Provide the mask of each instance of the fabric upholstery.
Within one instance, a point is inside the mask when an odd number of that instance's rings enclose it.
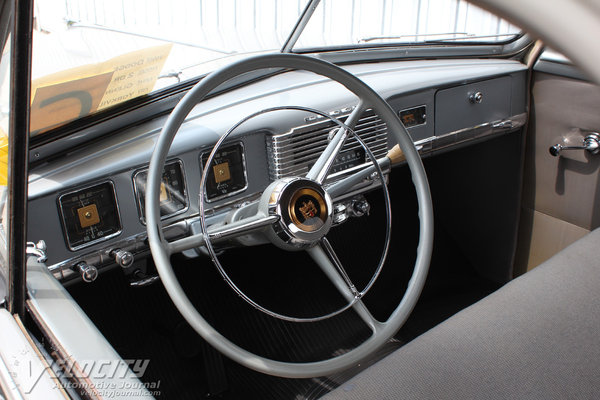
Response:
[[[422,335],[355,377],[324,397],[328,400],[341,399],[600,399],[600,256],[600,229],[597,229],[533,270],[510,282],[502,288]]]

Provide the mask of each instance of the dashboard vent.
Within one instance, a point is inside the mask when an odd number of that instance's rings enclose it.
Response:
[[[295,128],[288,132],[271,136],[267,141],[267,149],[269,157],[269,173],[271,181],[285,177],[294,176],[305,176],[307,172],[327,146],[329,132],[338,125],[329,119]],[[388,149],[387,125],[370,109],[365,111],[359,120],[354,130],[369,147],[377,159],[386,156]],[[333,170],[330,174],[330,179],[341,176],[351,171],[362,167],[371,162],[365,156],[361,146],[355,138],[350,138],[345,144],[334,164]],[[343,122],[347,116],[338,117]]]

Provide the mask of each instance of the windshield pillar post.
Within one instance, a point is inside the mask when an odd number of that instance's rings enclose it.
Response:
[[[286,41],[281,49],[281,53],[289,53],[292,49],[296,43],[299,37],[308,23],[321,0],[309,0],[309,1],[302,14],[296,23],[294,27]]]
[[[18,314],[24,321],[25,313],[26,287],[26,256],[28,169],[29,121],[31,81],[31,58],[33,18],[33,0],[13,0],[13,28],[11,51],[11,86],[9,124],[8,183],[9,192],[8,199],[8,213],[7,218],[9,279],[8,296],[8,310],[13,314]]]

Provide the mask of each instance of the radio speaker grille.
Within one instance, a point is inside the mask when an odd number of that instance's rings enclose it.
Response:
[[[285,177],[294,176],[305,176],[307,172],[327,146],[329,132],[338,125],[329,119],[295,128],[288,132],[270,136],[267,140],[267,149],[269,157],[269,173],[271,181]],[[370,109],[365,111],[359,120],[354,130],[369,147],[377,159],[386,156],[388,149],[388,138],[387,125]],[[350,151],[363,148],[355,138],[351,137],[346,142],[337,161],[345,154]],[[343,171],[331,175],[331,178],[343,175]],[[363,166],[371,163],[367,158]],[[343,122],[348,116],[339,117]],[[352,170],[361,167],[356,165]]]

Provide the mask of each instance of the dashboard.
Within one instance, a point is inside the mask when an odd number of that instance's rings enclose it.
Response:
[[[330,118],[301,109],[269,112],[248,120],[237,128],[215,155],[208,171],[206,193],[199,194],[200,180],[212,147],[223,134],[248,115],[279,105],[290,105],[316,109],[342,120],[353,110],[357,100],[339,84],[304,71],[288,71],[211,98],[197,105],[179,131],[173,143],[163,172],[160,193],[160,208],[165,237],[171,240],[199,231],[198,205],[200,194],[205,196],[208,224],[220,223],[237,208],[257,199],[270,183],[285,176],[304,176],[327,144],[329,134],[336,125]],[[43,240],[47,248],[47,265],[57,279],[67,282],[83,277],[80,272],[89,266],[101,271],[119,264],[125,268],[149,255],[145,225],[145,187],[150,156],[166,117],[160,116],[86,146],[38,164],[30,170],[28,240],[32,242]],[[526,121],[526,67],[518,62],[506,60],[426,60],[353,65],[345,67],[376,90],[389,103],[407,128],[421,155],[425,157],[494,136],[519,131]],[[395,144],[385,125],[373,111],[367,110],[360,118],[355,131],[367,144],[377,158],[383,158]],[[371,164],[357,139],[349,139],[334,163],[328,184]],[[366,177],[344,195],[334,199],[334,222],[340,224],[359,213],[354,212],[356,203],[364,202],[362,194],[382,184],[375,177]],[[196,257],[202,254],[201,248],[184,252],[187,257]]]

